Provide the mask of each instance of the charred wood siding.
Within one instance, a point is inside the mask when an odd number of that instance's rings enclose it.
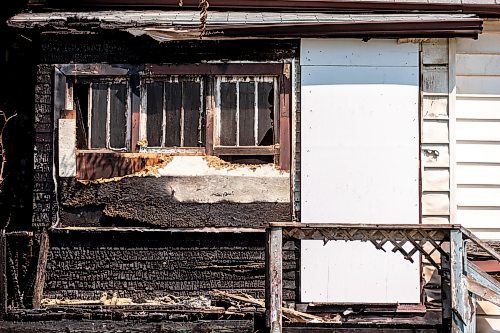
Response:
[[[53,158],[54,154],[53,147],[53,125],[54,121],[53,117],[52,98],[52,75],[53,69],[51,65],[45,64],[41,64],[37,66],[36,74],[35,97],[35,134],[34,157],[33,211],[32,226],[38,230],[51,224],[54,219],[56,212],[57,202],[54,190],[53,173]]]
[[[51,236],[50,249],[48,255],[44,298],[100,299],[103,292],[112,293],[116,292],[119,297],[129,297],[136,301],[144,300],[167,295],[193,295],[208,294],[214,289],[244,292],[264,299],[265,269],[265,239],[264,233],[224,234],[168,233],[152,233],[72,232],[68,234],[55,234]],[[284,248],[284,300],[294,302],[298,252],[290,241]]]

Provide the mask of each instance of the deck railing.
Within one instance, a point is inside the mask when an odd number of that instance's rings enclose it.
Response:
[[[282,313],[282,282],[283,240],[321,240],[325,242],[334,240],[371,242],[377,249],[385,251],[383,246],[389,243],[394,246],[393,252],[399,252],[405,260],[413,261],[412,256],[418,252],[437,268],[441,278],[441,286],[443,298],[442,322],[449,331],[455,333],[474,333],[476,329],[475,325],[476,299],[480,298],[500,306],[500,283],[467,259],[466,242],[472,242],[487,253],[494,259],[500,262],[500,254],[460,225],[420,225],[368,224],[335,224],[271,223],[267,229],[267,238],[266,249],[267,261],[266,302],[267,323],[272,333],[279,333],[283,332]],[[440,252],[441,260],[437,263],[431,255],[436,251]]]

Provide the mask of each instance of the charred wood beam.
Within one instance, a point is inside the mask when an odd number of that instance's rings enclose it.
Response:
[[[53,333],[66,332],[70,333],[98,331],[102,332],[115,333],[128,331],[149,333],[150,332],[164,333],[179,332],[221,332],[250,333],[254,333],[254,325],[253,320],[203,320],[192,322],[178,322],[170,321],[148,322],[129,322],[125,321],[119,322],[112,320],[65,320],[53,321],[29,322],[20,322],[10,321],[2,322],[2,328],[8,332],[17,333]]]
[[[46,267],[49,248],[49,237],[47,232],[43,232],[40,239],[39,252],[34,288],[32,303],[32,307],[36,309],[40,307],[43,294],[43,290],[45,282]]]
[[[7,269],[6,265],[7,263],[6,240],[6,236],[4,230],[0,231],[0,319],[2,319],[5,314],[7,310]]]

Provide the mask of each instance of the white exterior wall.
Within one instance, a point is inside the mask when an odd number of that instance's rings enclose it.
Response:
[[[399,44],[394,40],[371,40],[367,43],[357,40],[305,39],[301,45],[301,127],[302,177],[301,206],[302,222],[349,223],[419,223],[419,118],[418,114],[419,88],[419,44]],[[331,302],[418,303],[420,299],[420,275],[417,254],[413,265],[398,253],[392,253],[392,247],[387,245],[387,252],[378,251],[371,243],[351,242],[329,242],[325,247],[321,241],[303,241],[301,248],[301,302]]]
[[[457,222],[472,230],[480,237],[486,239],[500,239],[500,24],[485,24],[485,30],[478,40],[462,39],[456,39],[456,82],[457,86],[456,105],[456,172]]]
[[[456,39],[456,87],[457,91],[455,108],[456,120],[456,161],[455,165],[456,179],[456,214],[457,222],[474,231],[476,235],[484,239],[500,240],[500,21],[495,22],[485,22],[484,29],[478,40],[462,39]],[[500,307],[484,301],[479,301],[477,313],[477,333],[489,333],[500,332]]]

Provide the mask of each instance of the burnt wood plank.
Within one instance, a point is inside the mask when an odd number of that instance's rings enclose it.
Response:
[[[203,145],[201,141],[201,122],[200,124],[201,116],[201,86],[200,82],[184,81],[182,84],[182,107],[184,111],[183,134],[184,138],[183,147],[197,147]]]
[[[148,333],[152,332],[161,333],[186,332],[217,332],[254,333],[254,324],[253,320],[203,320],[191,322],[185,322],[163,321],[158,322],[132,321],[100,320],[63,320],[61,321],[20,322],[12,321],[2,323],[2,327],[7,331],[13,333],[57,333],[61,332],[74,333],[100,332],[113,333],[129,332],[142,333],[140,332]]]
[[[6,265],[7,261],[6,241],[6,234],[2,231],[0,234],[0,319],[2,319],[7,310],[7,269]]]
[[[255,82],[240,82],[239,85],[239,146],[255,146],[255,134],[254,136],[255,128]]]
[[[92,85],[92,97],[91,120],[91,137],[90,148],[106,148],[106,131],[108,95],[108,84],[104,83],[96,83]]]
[[[147,129],[147,136],[148,146],[153,147],[162,147],[163,125],[163,110],[164,86],[163,82],[156,82],[148,83],[146,87],[147,101],[147,119],[146,123]]]
[[[220,85],[220,117],[219,121],[220,133],[220,145],[227,146],[236,146],[236,128],[237,124],[236,117],[236,83],[232,82],[222,82]]]
[[[124,83],[113,83],[110,87],[110,117],[109,122],[110,144],[110,148],[126,148],[127,120],[127,108],[128,102],[127,85]]]
[[[166,122],[165,147],[177,147],[181,146],[181,118],[182,96],[182,88],[181,83],[177,82],[165,82],[165,100],[166,118]]]
[[[35,279],[34,286],[34,290],[32,302],[32,305],[34,309],[40,308],[41,302],[43,295],[43,291],[45,283],[46,270],[47,262],[49,247],[49,237],[46,231],[41,234],[39,244],[39,248],[38,261]]]

